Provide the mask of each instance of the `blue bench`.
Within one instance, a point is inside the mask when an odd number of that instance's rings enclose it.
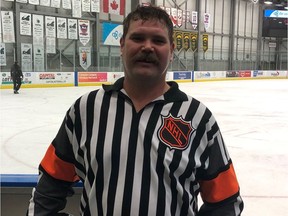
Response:
[[[38,175],[30,174],[1,174],[1,187],[35,187],[37,183],[38,179]],[[83,183],[81,182],[77,182],[74,187],[82,187],[83,185]]]

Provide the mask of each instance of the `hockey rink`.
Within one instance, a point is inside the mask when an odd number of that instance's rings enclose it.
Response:
[[[288,216],[288,210],[288,83],[288,79],[274,80],[252,80],[182,83],[180,89],[206,104],[215,116],[222,132],[237,174],[244,203],[243,216]],[[99,87],[91,86],[86,87],[38,88],[21,88],[18,95],[14,95],[12,89],[0,89],[0,104],[1,174],[37,174],[37,167],[48,146],[56,134],[67,110],[80,95]]]

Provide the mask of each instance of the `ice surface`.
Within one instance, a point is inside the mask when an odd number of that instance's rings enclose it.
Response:
[[[181,89],[206,104],[216,117],[222,132],[236,171],[245,205],[243,216],[288,216],[288,210],[288,82],[287,78],[282,80],[253,80],[231,81],[184,83],[179,84]],[[31,88],[22,88],[19,95],[14,95],[11,89],[0,90],[0,102],[1,174],[37,174],[37,167],[48,146],[56,134],[67,110],[74,101],[81,95],[98,87]]]

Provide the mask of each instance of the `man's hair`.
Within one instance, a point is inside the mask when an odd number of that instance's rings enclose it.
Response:
[[[150,20],[158,20],[166,26],[168,30],[168,34],[170,42],[172,43],[173,41],[173,24],[167,12],[159,7],[151,5],[145,6],[143,6],[139,5],[135,10],[128,14],[128,16],[124,19],[123,24],[123,39],[126,37],[131,21],[143,20],[144,22]]]

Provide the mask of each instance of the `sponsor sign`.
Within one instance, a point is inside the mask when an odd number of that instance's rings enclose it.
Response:
[[[241,77],[251,77],[251,71],[238,71],[238,76]]]
[[[0,66],[6,66],[6,52],[5,43],[0,43]]]
[[[173,80],[188,80],[192,81],[192,75],[191,71],[177,71],[173,73]]]
[[[78,75],[78,82],[81,83],[81,82],[84,83],[102,82],[107,82],[107,72],[79,72]]]

